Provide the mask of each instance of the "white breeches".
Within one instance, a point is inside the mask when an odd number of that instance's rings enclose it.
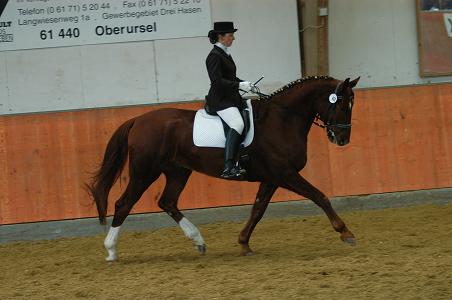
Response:
[[[235,130],[241,135],[244,129],[244,123],[241,115],[237,107],[230,107],[229,108],[219,111],[217,111],[217,113],[224,122],[231,128]]]

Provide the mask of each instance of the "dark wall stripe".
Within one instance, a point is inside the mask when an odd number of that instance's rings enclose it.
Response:
[[[8,2],[8,0],[0,2],[0,17],[1,17],[5,7],[6,7],[6,6]]]

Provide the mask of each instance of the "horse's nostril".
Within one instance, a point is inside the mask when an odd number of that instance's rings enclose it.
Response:
[[[348,142],[348,140],[344,139],[342,139],[338,141],[338,145],[341,146],[343,146],[347,144]]]

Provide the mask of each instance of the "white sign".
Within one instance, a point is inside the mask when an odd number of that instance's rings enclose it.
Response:
[[[449,37],[452,37],[452,14],[445,14],[447,13],[443,14],[444,18],[445,26],[446,26],[446,30],[448,34]]]
[[[8,0],[0,19],[0,51],[10,50],[53,47],[148,40],[206,36],[211,27],[211,13],[209,0],[78,0]]]

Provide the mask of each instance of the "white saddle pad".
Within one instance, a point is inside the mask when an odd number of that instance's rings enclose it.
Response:
[[[224,148],[226,140],[222,122],[221,121],[219,116],[210,115],[203,109],[197,111],[194,122],[193,137],[194,144],[199,147],[211,147]],[[250,128],[242,144],[245,147],[249,146],[252,142],[254,137],[254,131],[253,112],[251,102],[251,100],[247,100],[247,108],[250,112]]]

